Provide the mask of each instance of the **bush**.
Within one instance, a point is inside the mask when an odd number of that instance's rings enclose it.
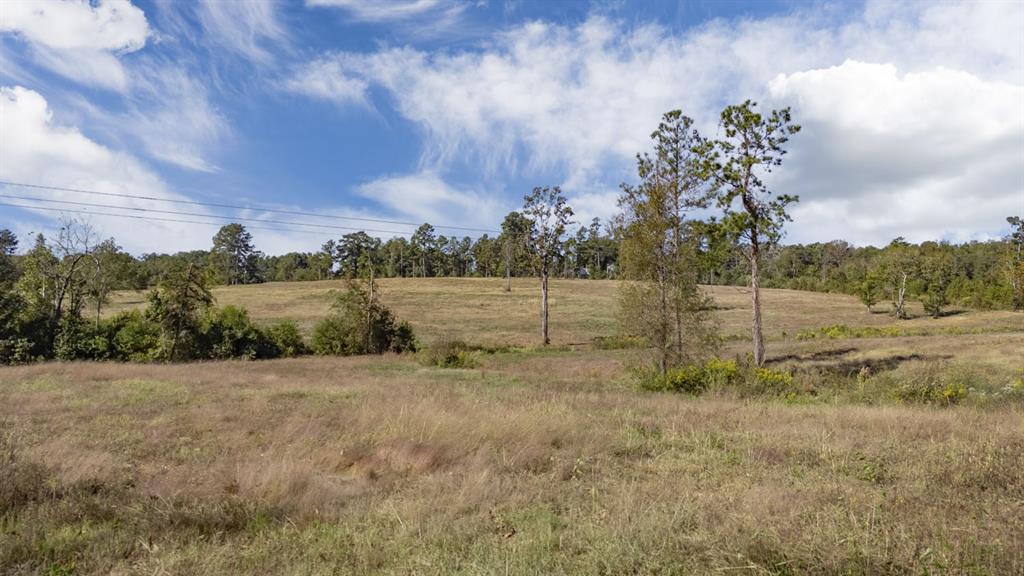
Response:
[[[264,333],[267,341],[276,351],[275,356],[286,357],[294,357],[303,355],[308,353],[308,349],[297,327],[294,322],[287,321],[283,321],[276,324],[269,326],[264,329]]]
[[[435,366],[443,368],[471,368],[477,366],[477,359],[472,348],[463,341],[441,338],[429,347],[419,352],[417,356],[420,363],[427,366]]]
[[[905,403],[942,405],[946,406],[958,404],[968,396],[969,390],[973,385],[974,376],[966,370],[944,366],[930,366],[903,377],[893,391],[893,395],[897,401]]]
[[[387,352],[415,352],[415,338],[411,327],[408,323],[396,321],[391,311],[382,304],[357,282],[350,281],[347,290],[339,295],[333,306],[334,312],[315,326],[312,342],[314,353],[325,355],[380,354]]]
[[[7,365],[27,363],[35,359],[32,353],[33,343],[25,338],[8,338],[6,339],[0,339],[0,365]]]
[[[760,387],[766,391],[784,391],[793,386],[794,378],[790,373],[778,371],[766,368],[755,368],[754,373],[754,382]]]
[[[712,388],[723,388],[737,384],[742,378],[739,367],[735,361],[729,361],[714,358],[702,365],[693,364],[671,369],[664,375],[654,372],[641,373],[639,381],[642,389],[654,391],[672,391],[698,395]]]
[[[110,330],[112,337],[113,357],[119,360],[137,362],[143,362],[155,360],[159,356],[161,348],[161,333],[159,325],[151,321],[138,311],[130,311],[118,314],[109,321]]]
[[[257,327],[253,325],[246,311],[233,305],[208,310],[200,326],[199,349],[200,357],[215,359],[243,358],[250,359],[273,357],[268,341]]]

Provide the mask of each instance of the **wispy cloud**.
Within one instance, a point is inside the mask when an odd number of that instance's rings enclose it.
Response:
[[[392,0],[388,1],[370,0],[307,0],[307,5],[313,7],[328,7],[344,9],[353,19],[370,22],[385,22],[442,15],[449,16],[461,13],[468,5],[464,2],[457,2],[449,0]]]
[[[677,107],[696,118],[705,133],[716,133],[717,111],[726,104],[754,97],[767,106],[793,105],[797,120],[809,127],[793,141],[793,152],[776,183],[803,196],[803,210],[832,210],[831,228],[816,228],[811,220],[793,225],[793,239],[821,239],[820,234],[852,237],[862,242],[887,243],[891,229],[880,214],[873,225],[856,227],[842,216],[845,205],[869,206],[886,196],[907,236],[919,239],[997,228],[1009,203],[1024,196],[1018,158],[1024,157],[1024,107],[1019,106],[1024,66],[1024,5],[1012,3],[915,4],[871,3],[840,23],[826,9],[810,8],[791,15],[756,20],[714,21],[679,35],[654,24],[634,24],[595,16],[574,27],[535,21],[510,29],[484,45],[455,51],[429,51],[408,47],[330,54],[296,71],[295,78],[313,75],[319,80],[318,98],[327,98],[334,79],[343,87],[337,102],[361,103],[367,92],[358,80],[381,88],[395,104],[397,112],[423,129],[422,170],[432,173],[466,170],[504,177],[529,177],[560,181],[595,213],[610,211],[615,183],[633,176],[633,155],[649,146],[648,136],[663,112]],[[934,205],[917,200],[930,194],[947,201],[958,194],[973,203],[958,222],[933,216]],[[602,211],[596,201],[610,204]]]

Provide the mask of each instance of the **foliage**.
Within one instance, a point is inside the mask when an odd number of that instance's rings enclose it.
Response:
[[[434,342],[431,346],[417,352],[417,358],[420,363],[427,366],[434,366],[442,368],[471,368],[476,367],[478,363],[474,348],[462,341],[443,337]]]
[[[734,361],[712,358],[702,364],[690,364],[673,368],[664,374],[654,371],[641,371],[639,379],[639,384],[642,389],[653,391],[671,391],[697,395],[712,389],[724,389],[735,386],[741,382],[744,377],[738,364]]]
[[[325,355],[381,354],[387,352],[401,353],[415,351],[415,340],[411,327],[405,322],[398,323],[390,310],[378,301],[372,282],[367,282],[366,286],[357,281],[349,280],[346,291],[338,296],[333,306],[333,313],[315,326],[311,345],[315,353]]]
[[[897,401],[905,403],[920,404],[931,404],[945,406],[958,404],[968,396],[970,390],[973,386],[973,374],[963,369],[954,369],[944,365],[930,365],[903,379],[893,388],[893,395]]]
[[[227,306],[218,308],[211,308],[207,310],[200,324],[200,333],[197,352],[200,357],[212,359],[222,359],[241,358],[248,359],[269,358],[277,356],[277,350],[263,332],[253,324],[245,310],[234,306]]]
[[[273,356],[288,357],[295,357],[307,354],[309,351],[296,324],[289,321],[282,321],[266,327],[263,330],[267,343],[273,347],[274,352]]]
[[[707,205],[708,190],[702,177],[697,149],[702,140],[692,127],[693,121],[678,111],[666,113],[653,135],[655,155],[638,155],[637,166],[640,183],[634,186],[623,184],[619,204],[622,211],[617,222],[620,245],[621,284],[619,297],[621,325],[628,335],[642,334],[657,353],[658,370],[664,377],[674,367],[699,360],[715,349],[717,335],[709,314],[710,301],[697,287],[696,239],[687,225],[687,216],[692,211]]]
[[[208,278],[205,272],[190,264],[186,267],[170,274],[162,280],[158,288],[150,292],[148,297],[149,305],[146,311],[146,316],[161,328],[161,345],[160,358],[174,361],[191,359],[200,356],[199,344],[200,324],[203,314],[213,305],[213,298],[208,287]]]
[[[523,215],[530,223],[527,239],[534,269],[541,282],[541,329],[542,343],[546,345],[550,344],[549,331],[549,309],[548,286],[553,264],[562,253],[564,235],[573,215],[573,210],[568,204],[559,187],[535,187],[532,192],[524,197]]]
[[[213,246],[210,252],[210,261],[217,273],[220,281],[229,285],[240,284],[248,284],[261,282],[258,265],[261,254],[255,250],[252,241],[252,236],[242,224],[232,223],[222,227],[213,238]]]
[[[748,100],[739,105],[727,106],[720,115],[724,138],[704,141],[697,149],[705,176],[715,184],[717,204],[723,213],[722,224],[726,232],[740,247],[749,262],[753,304],[753,358],[756,365],[762,366],[765,359],[759,292],[760,269],[763,253],[778,243],[782,236],[783,225],[792,219],[787,211],[788,205],[799,200],[798,196],[772,193],[763,178],[782,164],[782,159],[786,152],[784,148],[790,137],[800,131],[800,126],[791,122],[790,108],[774,110],[766,117],[755,110],[757,104]]]

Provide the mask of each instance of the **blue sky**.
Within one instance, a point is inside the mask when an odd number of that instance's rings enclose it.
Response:
[[[1024,213],[1024,9],[1020,2],[914,3],[711,2],[707,1],[571,2],[404,0],[309,0],[305,2],[71,2],[9,0],[0,7],[0,181],[253,207],[239,210],[0,185],[0,202],[139,215],[133,208],[187,211],[206,223],[232,218],[285,220],[305,234],[254,229],[258,247],[266,251],[312,250],[334,233],[307,225],[363,226],[406,234],[408,226],[268,213],[263,208],[490,229],[535,185],[561,185],[582,220],[613,215],[618,184],[633,178],[633,155],[644,150],[661,113],[679,107],[712,135],[722,106],[752,97],[764,107],[790,106],[804,129],[772,183],[776,191],[801,194],[787,240],[805,242],[845,238],[859,244],[883,244],[892,238],[970,240],[998,236],[1009,214]],[[86,218],[100,231],[134,252],[206,248],[217,225],[142,221],[95,214]],[[59,212],[0,206],[0,224],[20,233],[54,230]],[[42,201],[108,203],[105,209]]]

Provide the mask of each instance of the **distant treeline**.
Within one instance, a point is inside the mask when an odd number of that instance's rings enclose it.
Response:
[[[211,249],[135,257],[121,250],[113,239],[98,243],[92,251],[103,267],[103,287],[98,291],[143,290],[155,287],[171,271],[189,265],[209,271],[214,284],[243,284],[352,278],[381,277],[526,277],[535,275],[527,241],[529,222],[517,211],[505,217],[501,233],[474,238],[440,235],[431,224],[422,224],[410,238],[396,237],[384,241],[360,231],[326,242],[317,252],[292,252],[272,257],[257,250],[248,231],[240,224],[225,225],[214,238]],[[1022,234],[1018,218],[1009,218],[1015,232],[1003,240],[957,244],[941,242],[908,243],[899,237],[884,247],[855,247],[844,241],[775,246],[766,254],[761,283],[766,287],[859,295],[867,302],[890,300],[905,276],[904,298],[941,301],[945,304],[982,309],[1007,309],[1024,307],[1019,267]],[[552,271],[558,278],[615,279],[618,268],[620,237],[614,222],[602,224],[596,219],[567,236]],[[691,234],[696,240],[698,276],[702,283],[717,285],[749,285],[749,263],[714,221],[691,221]],[[12,276],[36,262],[69,257],[39,235],[30,251],[18,256],[13,253],[17,241],[11,233],[4,230],[4,248]]]

